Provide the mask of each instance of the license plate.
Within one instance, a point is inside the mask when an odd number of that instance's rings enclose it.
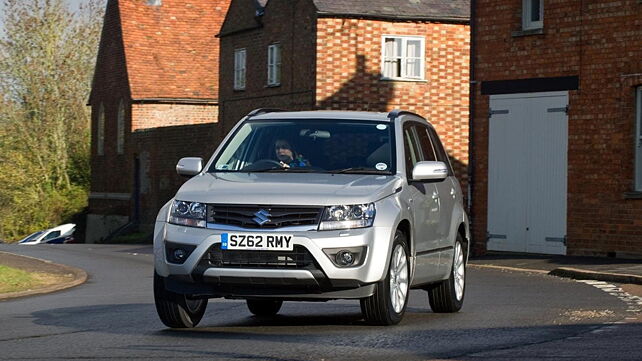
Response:
[[[293,250],[293,235],[271,234],[254,234],[232,233],[223,233],[221,236],[221,250],[256,250],[279,251],[289,251]]]

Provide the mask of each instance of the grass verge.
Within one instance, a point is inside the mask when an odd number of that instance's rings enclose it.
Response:
[[[69,278],[64,275],[60,275],[43,273],[32,273],[2,265],[0,265],[0,293],[19,292],[44,287],[63,282]]]

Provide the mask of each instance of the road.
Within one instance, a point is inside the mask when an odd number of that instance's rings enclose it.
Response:
[[[628,321],[634,313],[630,306],[613,296],[589,284],[538,274],[469,267],[465,305],[458,314],[435,314],[430,312],[425,291],[412,291],[406,316],[399,326],[377,327],[364,325],[357,301],[335,301],[323,303],[286,302],[278,317],[271,319],[259,319],[250,314],[242,300],[210,300],[206,314],[199,327],[189,330],[168,330],[157,318],[152,295],[153,260],[150,247],[91,245],[48,245],[32,246],[0,245],[0,250],[41,258],[81,268],[89,273],[89,282],[75,288],[52,294],[0,302],[0,360],[87,360],[118,359],[156,360],[165,359],[192,360],[413,360],[440,359],[473,360],[539,360],[543,359],[596,360],[600,359],[642,360],[642,324]]]

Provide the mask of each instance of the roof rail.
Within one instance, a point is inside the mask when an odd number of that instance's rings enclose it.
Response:
[[[287,111],[282,109],[268,108],[258,108],[253,110],[247,114],[247,117],[250,117],[262,114],[274,112],[282,112]]]
[[[425,118],[415,113],[398,109],[395,109],[389,112],[387,117],[391,120],[393,120],[402,115],[412,115],[425,119]]]

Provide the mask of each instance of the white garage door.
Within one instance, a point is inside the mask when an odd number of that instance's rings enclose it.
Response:
[[[488,250],[554,254],[566,254],[567,175],[568,122],[567,117],[568,93],[564,92],[494,95],[490,99],[488,193]]]

